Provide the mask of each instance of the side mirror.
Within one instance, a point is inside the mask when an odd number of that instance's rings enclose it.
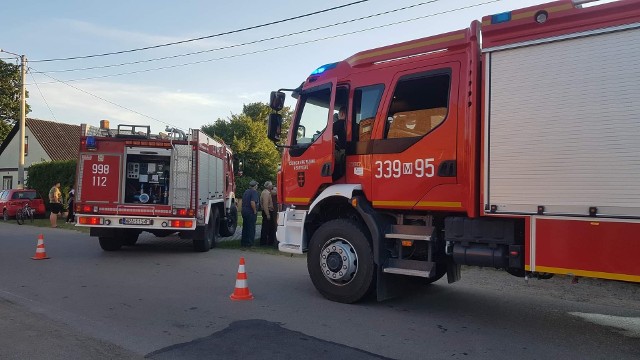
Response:
[[[285,100],[285,93],[284,93],[280,91],[272,91],[270,97],[270,107],[275,111],[279,111],[283,109]]]
[[[282,116],[276,113],[270,113],[267,126],[267,136],[272,142],[276,143],[280,141],[281,136]],[[273,91],[272,93],[272,99],[273,97]],[[283,94],[285,93],[280,93]]]

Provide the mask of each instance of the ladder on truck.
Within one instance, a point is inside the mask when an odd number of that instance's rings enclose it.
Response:
[[[172,177],[169,191],[172,191],[171,198],[172,201],[170,205],[174,208],[181,208],[188,209],[191,205],[191,198],[193,166],[193,152],[189,137],[187,140],[187,144],[175,144],[172,136],[171,141],[172,152],[171,159],[171,171]]]

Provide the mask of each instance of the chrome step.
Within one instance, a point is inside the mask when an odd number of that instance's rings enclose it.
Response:
[[[434,276],[435,263],[431,262],[424,261],[410,260],[392,259],[388,259],[383,269],[384,273],[396,274],[421,277],[428,278]]]
[[[430,241],[432,236],[428,235],[418,235],[408,234],[392,233],[388,233],[390,234],[385,234],[385,238],[396,239],[411,240],[415,240]]]

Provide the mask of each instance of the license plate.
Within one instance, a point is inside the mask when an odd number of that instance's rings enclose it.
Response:
[[[153,220],[151,219],[137,218],[124,218],[121,220],[121,224],[126,225],[151,225],[153,224]]]

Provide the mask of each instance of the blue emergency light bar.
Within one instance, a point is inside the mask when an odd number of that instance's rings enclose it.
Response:
[[[314,70],[310,75],[319,75],[323,73],[327,70],[332,69],[336,67],[338,63],[330,63],[332,64],[327,64],[320,67]]]
[[[97,144],[96,140],[94,136],[88,136],[86,139],[86,148],[89,150],[93,150],[97,149]]]
[[[495,24],[507,22],[511,20],[511,12],[506,12],[497,14],[491,16],[491,24]]]

